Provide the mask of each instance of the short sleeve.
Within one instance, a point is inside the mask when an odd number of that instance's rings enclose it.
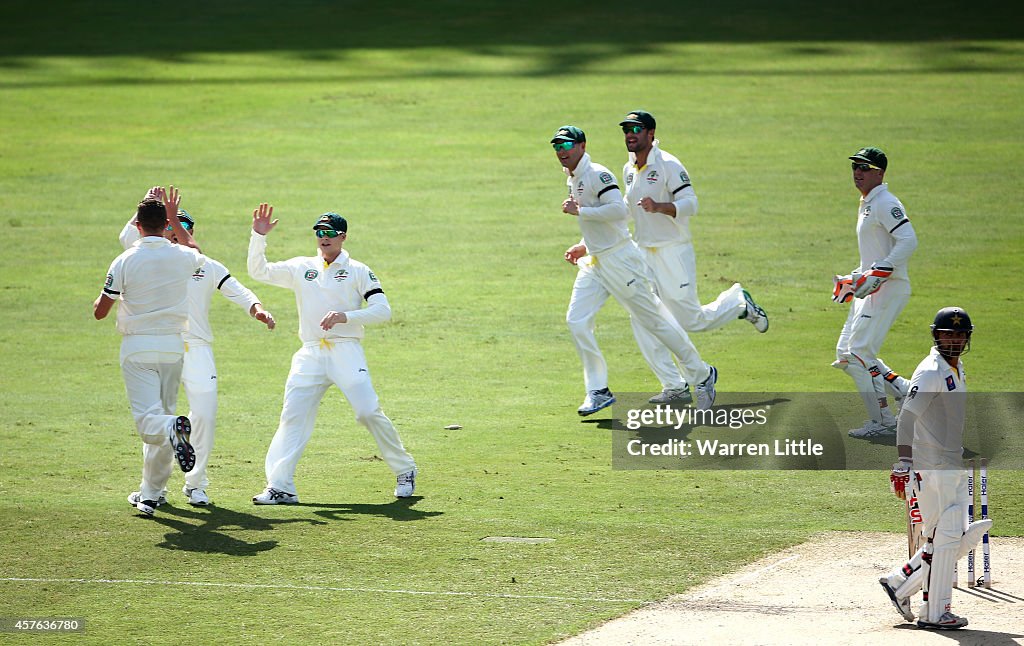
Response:
[[[120,296],[123,291],[124,280],[123,263],[123,258],[120,256],[110,264],[103,288],[103,293],[111,298],[116,299]]]

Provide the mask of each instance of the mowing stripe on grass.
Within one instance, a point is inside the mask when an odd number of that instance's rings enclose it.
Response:
[[[107,585],[173,585],[218,588],[263,589],[273,589],[324,592],[344,592],[390,594],[434,596],[451,596],[497,598],[520,600],[535,600],[577,602],[642,603],[649,603],[650,600],[627,598],[553,596],[545,595],[523,595],[499,593],[486,593],[447,591],[421,591],[411,590],[299,585],[285,584],[257,584],[222,582],[205,582],[111,579],[52,578],[0,577],[0,582],[31,583],[69,583]]]

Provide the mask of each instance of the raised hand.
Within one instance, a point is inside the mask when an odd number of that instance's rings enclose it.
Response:
[[[252,229],[257,233],[265,236],[278,224],[278,219],[271,220],[273,212],[273,207],[267,203],[261,203],[258,208],[253,211],[253,220]]]

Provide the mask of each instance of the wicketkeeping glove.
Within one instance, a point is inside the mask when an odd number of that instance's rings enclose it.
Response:
[[[841,276],[836,274],[833,278],[834,286],[832,300],[838,303],[846,303],[852,300],[854,295],[852,275]]]
[[[907,499],[907,490],[910,480],[912,462],[902,459],[893,465],[890,476],[890,489],[896,496],[902,500]]]
[[[866,272],[852,275],[855,298],[862,299],[876,292],[892,274],[894,269],[892,265],[885,262],[880,261],[873,264],[871,268]]]

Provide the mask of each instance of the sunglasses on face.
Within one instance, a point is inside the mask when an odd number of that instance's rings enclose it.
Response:
[[[552,144],[555,151],[569,151],[575,146],[575,142],[571,141],[564,141],[560,142],[556,142]]]
[[[625,125],[621,127],[624,134],[638,134],[644,130],[645,130],[645,127],[640,125]]]
[[[333,238],[338,237],[342,233],[335,230],[321,230],[319,229],[315,231],[317,238]]]
[[[187,231],[192,231],[192,224],[186,221],[181,221],[182,227]],[[173,227],[168,223],[165,230],[168,231],[172,231]]]
[[[853,170],[866,171],[874,169],[875,170],[881,170],[880,168],[871,164],[865,163],[852,162],[851,166]]]

